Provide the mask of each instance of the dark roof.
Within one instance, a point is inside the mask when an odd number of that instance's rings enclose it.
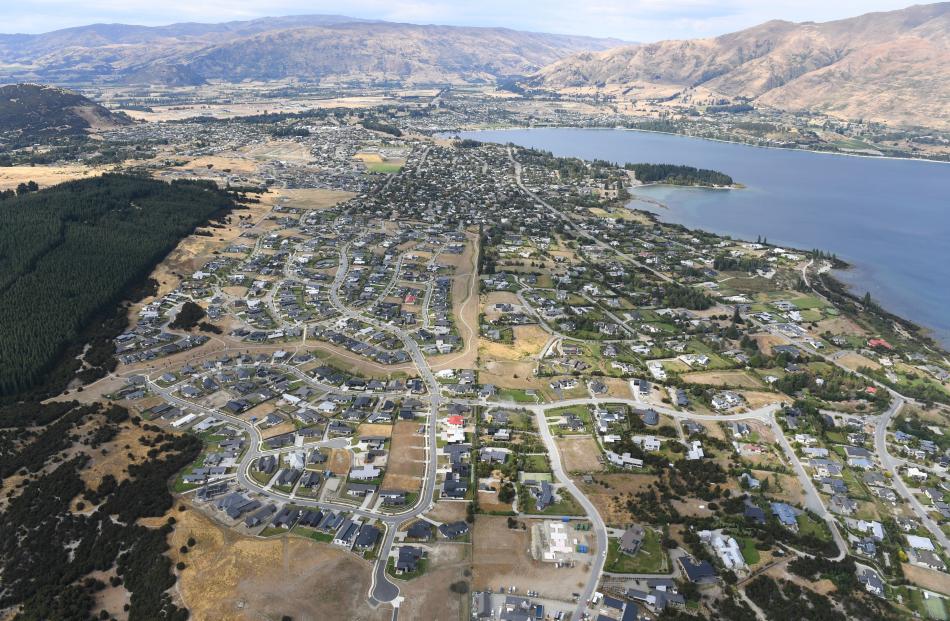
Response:
[[[433,525],[422,520],[419,520],[412,524],[409,528],[407,532],[408,537],[415,539],[429,539],[432,537]]]
[[[360,530],[354,545],[358,548],[372,548],[378,540],[381,533],[379,529],[371,525],[364,525]]]
[[[467,523],[463,521],[458,521],[456,522],[443,524],[439,526],[439,531],[447,538],[453,539],[466,534],[469,530]]]
[[[711,564],[707,561],[703,561],[697,562],[693,559],[689,557],[681,557],[680,562],[686,576],[692,582],[708,581],[716,576],[715,571]]]

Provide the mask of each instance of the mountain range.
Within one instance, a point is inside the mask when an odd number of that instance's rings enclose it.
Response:
[[[578,51],[607,49],[625,43],[620,40],[516,31],[508,29],[417,25],[355,19],[341,16],[312,15],[212,24],[185,23],[159,27],[102,24],[66,29],[38,35],[0,35],[0,81],[39,81],[59,83],[94,83],[196,85],[212,80],[233,82],[293,79],[304,81],[328,80],[369,82],[388,81],[406,83],[491,83],[506,76],[522,76]]]
[[[950,126],[950,1],[824,23],[775,21],[714,38],[631,44],[618,40],[517,31],[508,29],[405,24],[328,15],[280,17],[214,24],[184,23],[158,27],[98,24],[33,35],[0,35],[0,82],[185,86],[216,82],[296,80],[326,84],[492,84],[517,81],[530,90],[561,95],[606,95],[630,101],[665,100],[689,106],[738,102],[796,112],[819,112],[847,119],[861,119],[944,129]]]
[[[670,97],[690,88],[715,96],[737,97],[758,104],[791,111],[818,111],[848,119],[870,119],[909,125],[950,127],[950,3],[944,2],[823,23],[772,21],[742,31],[708,39],[665,41],[576,54],[555,62],[532,75],[526,84],[537,89],[567,93],[599,93],[625,97]]]

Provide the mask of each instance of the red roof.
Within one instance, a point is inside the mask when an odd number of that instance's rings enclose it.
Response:
[[[462,426],[464,423],[464,418],[459,415],[455,415],[448,417],[447,421],[449,425]]]
[[[868,340],[868,346],[873,348],[876,347],[881,347],[885,348],[889,350],[893,348],[887,341],[881,338],[876,338]]]
[[[869,386],[866,388],[866,392],[870,394],[876,394],[877,390],[877,388],[873,386]]]

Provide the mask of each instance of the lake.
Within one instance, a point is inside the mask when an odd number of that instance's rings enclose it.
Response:
[[[750,240],[762,236],[771,243],[808,250],[817,248],[834,253],[855,267],[836,275],[859,295],[867,291],[887,309],[930,329],[935,339],[950,347],[950,165],[933,162],[845,156],[793,150],[770,149],[673,135],[623,130],[550,128],[462,132],[462,137],[540,148],[558,155],[614,161],[682,164],[722,171],[747,188],[738,190],[722,190],[653,186],[634,190],[634,194],[662,204],[633,200],[631,206],[657,213],[661,220]]]

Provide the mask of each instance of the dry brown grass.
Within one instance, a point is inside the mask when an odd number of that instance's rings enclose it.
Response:
[[[393,425],[388,424],[370,423],[361,423],[357,429],[356,437],[370,436],[385,437],[389,438],[394,433]]]
[[[204,171],[208,170],[219,171],[229,170],[236,174],[254,174],[257,170],[257,164],[247,158],[235,155],[229,156],[214,155],[212,156],[203,156],[192,159],[180,167],[176,167],[177,170]]]
[[[762,386],[761,382],[746,372],[741,370],[734,370],[732,371],[710,371],[690,373],[683,375],[682,379],[687,382],[699,384],[718,386],[733,386],[745,388],[758,388]]]
[[[327,464],[327,468],[334,474],[341,477],[347,476],[352,465],[353,454],[349,450],[332,448],[328,457]]]
[[[455,501],[447,501],[443,500],[435,503],[433,509],[424,516],[436,522],[451,522],[465,519],[466,513],[466,507],[468,503]]]
[[[779,336],[770,334],[757,334],[752,337],[755,341],[762,352],[766,355],[772,355],[772,347],[778,345],[782,345],[786,343],[785,339]]]
[[[911,582],[923,588],[945,594],[950,596],[950,575],[945,573],[906,563],[901,564],[905,578]]]
[[[507,388],[535,389],[540,391],[548,383],[537,379],[533,376],[535,364],[531,361],[518,362],[512,361],[489,361],[483,363],[479,375],[479,381],[483,384],[493,384],[498,387]]]
[[[425,471],[425,460],[424,438],[417,433],[418,424],[410,421],[399,421],[391,428],[392,436],[389,458],[386,472],[382,486],[383,489],[398,489],[408,491],[418,491],[421,487],[422,477]]]
[[[645,474],[620,473],[616,474],[602,474],[594,476],[595,482],[591,484],[578,483],[581,490],[593,503],[607,525],[620,528],[625,527],[631,520],[630,514],[626,507],[626,496],[645,490],[649,485],[656,481],[656,476]],[[600,483],[605,482],[607,487]]]
[[[153,437],[154,434],[144,432],[140,426],[134,426],[130,424],[123,424],[118,435],[110,442],[104,445],[98,450],[88,452],[91,457],[85,468],[80,471],[80,477],[89,488],[94,489],[99,486],[103,477],[111,474],[119,483],[128,478],[128,464],[133,463],[139,463],[147,459],[147,454],[151,447],[142,444],[138,441],[144,437]],[[129,457],[130,452],[133,457]]]
[[[346,552],[301,538],[288,536],[268,540],[247,538],[217,525],[195,509],[176,514],[177,525],[170,537],[172,561],[184,561],[187,566],[180,574],[176,591],[195,620],[226,620],[275,619],[285,615],[306,619],[335,618],[344,610],[348,619],[379,620],[390,619],[391,611],[386,607],[374,610],[368,605],[371,565]],[[178,549],[187,543],[188,537],[194,537],[197,544],[186,554],[181,554]]]
[[[22,166],[0,167],[0,190],[15,189],[19,184],[34,181],[42,188],[73,180],[100,175],[111,170],[111,167],[92,168],[87,166],[70,164],[62,166]]]
[[[479,348],[479,355],[486,364],[493,361],[520,361],[536,357],[548,341],[549,336],[539,325],[530,325],[516,326],[512,329],[514,338],[512,345],[485,340],[481,340]]]
[[[473,560],[474,564],[473,589],[478,590],[492,588],[496,590],[502,586],[517,586],[520,592],[536,590],[544,597],[563,600],[585,582],[590,568],[580,564],[573,568],[555,568],[553,563],[544,563],[533,559],[530,552],[531,540],[531,525],[538,522],[533,520],[518,520],[526,525],[526,529],[514,530],[507,528],[507,517],[481,515],[476,518],[473,536]]]
[[[842,366],[855,372],[862,367],[868,367],[874,370],[878,370],[883,367],[877,362],[855,352],[845,352],[835,357],[835,361]]]
[[[781,393],[774,393],[755,391],[738,391],[746,400],[747,404],[750,409],[755,409],[767,405],[777,403],[783,401],[789,402],[792,400]]]
[[[556,441],[564,469],[568,472],[600,472],[604,467],[600,460],[600,450],[595,440],[589,435],[571,436],[559,438]]]
[[[303,209],[327,209],[334,206],[355,196],[355,193],[338,190],[306,188],[308,189],[282,189],[278,191],[278,195],[287,197],[289,199],[286,204],[289,207],[293,207]]]
[[[409,582],[400,585],[401,593],[405,598],[400,607],[399,618],[414,621],[429,621],[435,619],[463,619],[463,612],[469,609],[469,594],[455,594],[448,589],[449,585],[460,580],[466,580],[466,573],[471,567],[471,559],[470,546],[448,543],[429,545],[428,558],[428,569],[424,575]]]
[[[819,334],[828,331],[834,334],[839,334],[865,336],[869,334],[868,332],[850,318],[842,316],[821,320],[817,325],[817,329],[813,331]]]

